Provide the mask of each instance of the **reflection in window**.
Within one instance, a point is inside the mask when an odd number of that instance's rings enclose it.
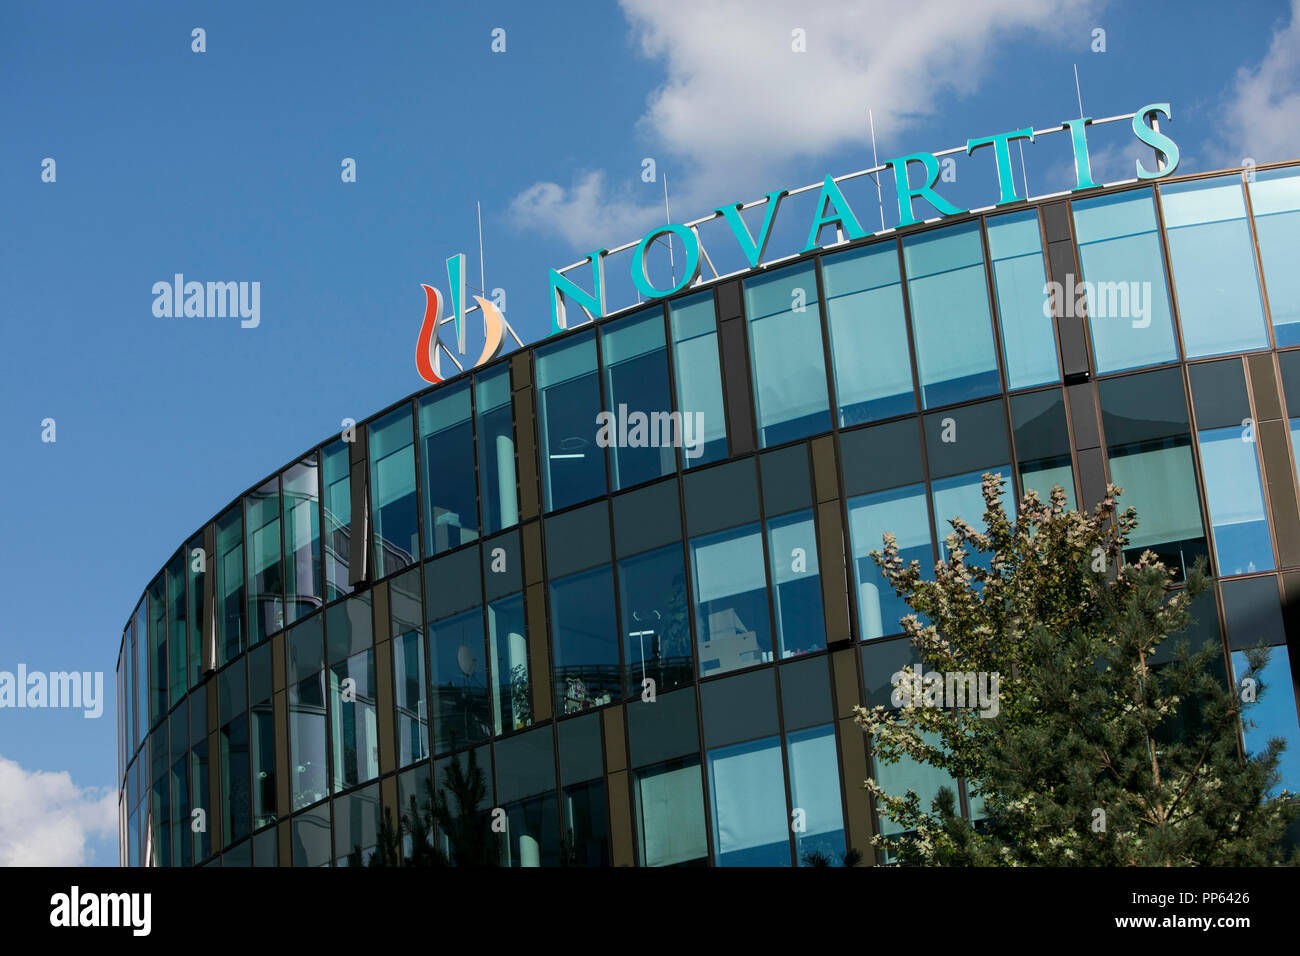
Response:
[[[379,771],[377,728],[377,715],[375,703],[374,652],[368,649],[329,668],[331,728],[332,732],[334,793],[378,777]]]
[[[744,281],[756,413],[761,447],[767,447],[831,429],[816,281],[813,265],[808,262]]]
[[[607,490],[603,449],[596,444],[597,418],[601,406],[594,333],[586,333],[536,351],[538,415],[545,510],[551,511],[604,494]]]
[[[1111,480],[1125,491],[1119,503],[1121,508],[1135,507],[1139,523],[1129,540],[1126,558],[1135,561],[1144,550],[1152,550],[1166,563],[1179,569],[1189,568],[1195,557],[1205,553],[1204,541],[1189,438],[1176,436],[1109,448]]]
[[[603,778],[565,787],[562,796],[565,831],[564,846],[567,865],[590,867],[608,866],[610,861],[609,838],[606,809],[606,790]]]
[[[1269,347],[1252,240],[1246,218],[1245,200],[1239,175],[1163,186],[1160,195],[1170,253],[1170,264],[1177,296],[1185,351],[1189,358]]]
[[[503,865],[514,867],[553,867],[561,864],[561,844],[557,816],[556,797],[553,791],[507,804],[503,807],[506,817],[506,838],[503,842],[504,857]]]
[[[614,612],[612,570],[608,564],[553,581],[550,585],[552,642],[556,691],[561,713],[568,714],[607,704],[620,698],[619,652],[618,627]]]
[[[478,440],[480,500],[484,533],[489,534],[514,526],[518,521],[516,467],[509,366],[504,364],[475,377],[475,394]]]
[[[327,764],[325,676],[322,670],[290,684],[288,688],[288,704],[290,743],[290,772],[293,810],[298,810],[326,797],[328,792]]]
[[[1087,306],[1097,372],[1104,373],[1175,360],[1177,356],[1152,195],[1147,189],[1073,202],[1073,213],[1084,280],[1088,283]]]
[[[790,866],[790,853],[780,738],[773,736],[764,739],[715,749],[708,752],[708,765],[714,857],[717,866]]]
[[[252,789],[253,830],[274,822],[276,818],[275,739],[272,702],[268,699],[254,704],[251,709]]]
[[[695,597],[695,615],[701,677],[751,666],[771,659],[772,649],[762,535],[758,523],[693,538],[690,547]]]
[[[220,658],[219,664],[224,664],[238,656],[244,650],[244,586],[243,533],[240,507],[236,505],[219,517],[216,522],[217,574],[217,615],[219,632]]]
[[[1236,426],[1199,430],[1198,443],[1212,529],[1212,537],[1220,576],[1272,570],[1274,566],[1268,523],[1265,510],[1260,470],[1254,441],[1243,440],[1243,428]]]
[[[924,407],[931,408],[998,392],[1000,388],[990,317],[979,224],[972,222],[911,236],[903,240],[904,262],[907,276],[917,363]]]
[[[1300,271],[1294,267],[1300,250],[1300,172],[1295,167],[1257,173],[1248,188],[1276,343],[1278,347],[1300,345]]]
[[[419,422],[423,484],[425,551],[428,555],[438,554],[478,538],[478,524],[473,432],[469,381],[463,382],[436,390],[419,400]]]
[[[997,308],[1001,325],[1003,351],[1009,388],[1016,389],[1061,380],[1052,320],[1045,290],[1046,280],[1038,215],[1034,209],[993,217],[988,220],[988,238]]]
[[[255,645],[284,626],[281,562],[279,479],[272,479],[245,498],[245,522],[248,565],[249,633],[250,645]]]
[[[777,638],[781,657],[786,658],[825,648],[825,635],[816,536],[812,510],[808,509],[769,519],[767,523],[768,546],[772,569],[773,593]]]
[[[203,640],[203,623],[206,611],[207,589],[205,575],[212,556],[203,554],[203,535],[195,536],[186,546],[184,557],[187,582],[187,611],[186,615],[188,638],[188,683],[191,688],[202,681],[206,653]],[[124,699],[130,700],[129,693]]]
[[[487,685],[488,677],[484,662],[484,639],[481,607],[428,624],[431,693],[431,708],[435,753],[442,753],[488,738],[492,733],[491,707]]]
[[[688,599],[686,595],[684,562],[680,542],[665,547],[621,560],[618,565],[620,602],[626,666],[625,681],[626,694],[629,699],[641,696],[646,678],[653,680],[657,693],[685,684],[693,678]]]
[[[407,567],[419,558],[419,525],[416,499],[414,448],[410,407],[404,404],[391,413],[373,422],[369,429],[369,455],[374,535],[375,577],[381,577]]]
[[[917,760],[904,754],[896,763],[887,763],[873,759],[876,780],[886,793],[895,796],[903,796],[910,790],[917,794],[923,809],[930,810],[941,788],[945,787],[952,791],[956,801],[959,792],[956,780],[943,769]],[[891,819],[882,807],[878,812],[881,835],[896,836],[904,832],[899,824]],[[937,746],[941,743],[938,735],[923,731],[922,738],[929,746]],[[959,801],[955,806],[960,810]]]
[[[418,629],[406,632],[393,640],[394,686],[399,767],[403,767],[428,757],[428,722],[424,689],[424,644]]]
[[[685,415],[702,416],[704,429],[701,453],[695,458],[683,457],[683,465],[688,468],[723,459],[727,454],[726,431],[713,292],[706,292],[672,301],[668,307],[673,340],[677,408]]]
[[[185,573],[186,561],[185,552],[180,552],[168,564],[166,572],[167,602],[167,649],[169,697],[169,706],[174,706],[184,696],[187,689],[186,644],[187,640],[186,617],[186,582]]]
[[[1048,503],[1052,487],[1059,484],[1066,493],[1066,509],[1075,507],[1075,490],[1064,403],[1061,390],[1053,389],[1012,396],[1010,404],[1012,426],[1022,494],[1034,490],[1043,504]]]
[[[318,479],[315,455],[288,468],[283,475],[283,520],[284,524],[286,624],[291,624],[321,606],[320,577],[321,555],[318,510]]]
[[[166,576],[160,573],[149,586],[147,594],[149,655],[150,659],[149,672],[149,723],[152,728],[168,711],[167,667]]]
[[[698,755],[693,755],[638,770],[634,773],[634,793],[639,865],[647,867],[696,864],[707,865],[708,852]]]
[[[193,796],[193,805],[190,812],[194,809],[202,809],[206,814],[210,812],[209,805],[208,750],[207,739],[196,742],[190,752],[190,789]],[[211,841],[209,828],[205,828],[200,832],[191,834],[194,859],[198,861],[205,859],[211,854]]]
[[[1257,673],[1252,671],[1245,651],[1232,651],[1231,658],[1236,686],[1241,687],[1243,678],[1252,677],[1256,681],[1257,695],[1255,703],[1246,707],[1244,717],[1254,726],[1242,726],[1247,754],[1256,755],[1264,751],[1270,738],[1280,738],[1287,744],[1277,764],[1281,781],[1268,793],[1272,798],[1283,788],[1294,794],[1300,790],[1300,754],[1296,704],[1287,645],[1270,647],[1267,665]]]
[[[487,608],[489,637],[491,647],[493,732],[498,735],[530,726],[532,722],[530,695],[530,685],[523,597],[521,592],[489,603]]]
[[[221,791],[223,828],[222,833],[227,846],[249,835],[249,804],[250,796],[248,718],[247,713],[242,710],[221,728],[219,735],[221,755]]]
[[[888,532],[895,535],[901,557],[905,565],[914,560],[919,561],[923,575],[932,570],[934,560],[924,484],[915,485],[859,496],[848,501],[850,535],[853,551],[854,574],[857,590],[861,639],[870,639],[900,632],[899,619],[912,612],[906,602],[896,595],[869,555],[869,551],[882,549],[882,535]]]
[[[888,242],[823,258],[823,277],[840,426],[844,427],[915,411],[915,401],[896,243]]]
[[[325,601],[329,602],[352,591],[349,580],[351,513],[350,466],[350,444],[339,439],[322,450],[322,479],[324,538]]]
[[[675,444],[695,454],[698,431],[695,415],[674,424],[669,386],[662,309],[656,307],[605,326],[601,331],[606,407],[614,415],[611,436],[617,439],[610,454],[613,489],[625,488],[672,473],[676,466]],[[626,422],[626,443],[622,438]]]
[[[787,744],[792,812],[803,811],[803,829],[793,831],[796,844],[796,855],[799,865],[808,865],[814,856],[828,859],[833,862],[841,860],[846,849],[846,839],[840,798],[841,786],[833,724],[826,725],[787,733]]]

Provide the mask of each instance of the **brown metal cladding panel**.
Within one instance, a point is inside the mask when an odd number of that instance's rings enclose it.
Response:
[[[383,779],[381,783],[381,822],[387,814],[391,819],[394,827],[400,834],[401,811],[399,805],[398,777],[394,775]]]
[[[271,652],[272,660],[273,692],[278,692],[286,690],[287,673],[285,644],[287,631],[281,631],[272,638]]]
[[[523,351],[512,356],[510,362],[512,390],[517,391],[529,387],[531,383],[531,369],[529,352]]]
[[[869,796],[863,785],[868,775],[865,734],[850,717],[839,721],[840,764],[848,814],[846,825],[849,846],[862,853],[864,865],[870,865],[874,859],[874,849],[872,843],[874,828]]]
[[[838,500],[818,504],[817,515],[819,542],[819,564],[827,642],[832,645],[836,642],[851,640],[850,617],[843,529]]]
[[[289,867],[293,866],[292,846],[291,825],[288,820],[282,820],[278,823],[277,830],[278,854],[278,865],[282,867]]]
[[[380,773],[385,774],[396,769],[395,742],[392,663],[391,659],[392,647],[391,642],[386,641],[375,647],[376,701],[379,745]]]
[[[754,429],[754,416],[748,371],[748,360],[743,319],[736,318],[720,323],[719,333],[724,381],[724,401],[726,409],[729,445],[732,456],[747,454],[755,450]]]
[[[741,284],[739,280],[719,284],[716,290],[715,299],[717,314],[721,320],[731,319],[742,315],[741,298]]]
[[[1273,355],[1269,353],[1250,355],[1247,359],[1250,374],[1251,388],[1256,419],[1261,422],[1280,420],[1283,416]]]
[[[622,706],[607,708],[602,712],[606,769],[607,774],[628,769],[624,726],[625,718]]]
[[[816,500],[822,502],[840,498],[840,493],[834,447],[834,437],[827,435],[814,440],[812,446]]]
[[[537,517],[539,510],[538,476],[534,433],[535,421],[533,391],[530,387],[515,392],[513,397],[517,458],[517,470],[519,485],[519,518],[524,519]]]
[[[836,702],[836,716],[842,719],[851,717],[854,707],[861,703],[858,672],[858,651],[856,647],[852,647],[833,652],[831,656]]]
[[[1094,386],[1090,383],[1080,383],[1067,387],[1070,415],[1076,449],[1085,449],[1098,448],[1100,444],[1100,430]]]
[[[522,525],[523,562],[524,581],[526,585],[537,584],[543,582],[542,551],[540,524],[537,520]]]
[[[607,776],[611,832],[611,858],[614,866],[635,866],[633,825],[629,789],[629,775],[627,771],[618,771]]]
[[[552,716],[551,682],[544,599],[544,587],[540,584],[533,584],[526,589],[526,612],[528,635],[530,673],[533,696],[533,718],[535,723],[550,720]]]
[[[1269,494],[1270,515],[1274,539],[1277,543],[1280,561],[1283,567],[1300,566],[1300,513],[1297,509],[1296,494],[1292,472],[1292,460],[1287,438],[1287,424],[1281,420],[1258,423],[1255,434],[1260,444]]]
[[[372,589],[372,642],[376,646],[391,639],[389,581],[382,581]]]
[[[273,714],[276,754],[275,766],[276,778],[276,806],[279,817],[288,817],[291,807],[290,773],[289,766],[290,746],[288,729],[287,692],[280,689],[273,694]]]

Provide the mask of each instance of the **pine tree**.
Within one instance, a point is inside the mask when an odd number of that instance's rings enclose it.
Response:
[[[1192,621],[1189,605],[1210,586],[1200,562],[1186,573],[1185,587],[1150,551],[1128,565],[1121,558],[1138,518],[1132,507],[1118,514],[1114,485],[1091,515],[1065,507],[1066,494],[1056,486],[1045,504],[1030,490],[1013,522],[1002,505],[1002,477],[984,475],[985,532],[956,519],[933,580],[924,580],[916,560],[905,567],[892,534],[871,556],[913,612],[901,622],[927,672],[923,681],[908,667],[896,675],[895,708],[856,708],[855,719],[872,737],[876,761],[887,765],[907,756],[965,780],[969,795],[984,800],[984,818],[974,827],[961,816],[954,793],[945,787],[928,810],[914,792],[888,794],[873,777],[865,786],[904,835],[875,839],[899,863],[930,865],[1251,865],[1282,861],[1281,837],[1299,808],[1285,791],[1272,798],[1283,741],[1272,739],[1260,754],[1242,756],[1237,734],[1253,699],[1263,692],[1256,677],[1268,659],[1264,647],[1250,651],[1250,694],[1226,683],[1220,644],[1193,647],[1182,633]],[[988,674],[994,707],[949,698],[948,674]]]

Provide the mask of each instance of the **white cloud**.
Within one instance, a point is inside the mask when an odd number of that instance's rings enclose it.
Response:
[[[918,0],[904,7],[881,0],[820,0],[812,4],[782,0],[620,0],[642,54],[665,65],[666,81],[651,93],[637,127],[662,170],[667,164],[685,173],[670,182],[675,220],[696,218],[720,201],[747,201],[783,184],[782,168],[796,160],[851,146],[871,149],[867,110],[873,110],[878,140],[887,141],[974,90],[996,40],[1014,35],[1063,38],[1075,15],[1097,5],[1089,0],[1070,0],[1062,6],[1034,0]],[[558,233],[584,252],[598,245],[631,240],[648,225],[663,221],[663,203],[645,199],[639,179],[629,173],[622,188],[611,188],[600,172],[583,171],[569,187],[539,181],[517,197],[511,207],[517,224]],[[807,53],[792,52],[793,30],[805,30]]]
[[[87,842],[115,834],[117,825],[117,794],[110,788],[79,788],[67,772],[28,771],[0,755],[0,866],[81,866],[90,864],[115,865],[118,860],[93,859]]]
[[[1228,97],[1220,126],[1225,144],[1219,151],[1219,162],[1225,166],[1241,165],[1244,158],[1252,158],[1258,162],[1269,162],[1300,157],[1300,126],[1296,123],[1300,114],[1300,0],[1292,0],[1289,23],[1277,23],[1267,52],[1260,64],[1240,68],[1228,90]]]

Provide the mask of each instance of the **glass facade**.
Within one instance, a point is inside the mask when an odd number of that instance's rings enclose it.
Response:
[[[1246,649],[1262,639],[1271,655],[1257,679],[1268,692],[1243,740],[1251,752],[1276,735],[1300,744],[1285,597],[1300,590],[1296,474],[1300,458],[1300,292],[1291,260],[1300,244],[1300,176],[1295,166],[1123,187],[871,237],[629,310],[426,390],[320,444],[242,494],[165,561],[124,626],[117,673],[123,863],[170,865],[356,865],[376,852],[382,808],[401,814],[433,797],[445,808],[430,843],[453,859],[512,865],[836,865],[850,849],[880,861],[866,839],[868,806],[848,768],[868,765],[867,740],[842,718],[845,703],[889,704],[889,678],[912,654],[899,622],[908,611],[871,559],[888,534],[926,576],[946,554],[951,521],[983,522],[982,476],[1000,473],[1013,500],[1061,486],[1071,507],[1115,483],[1140,514],[1127,559],[1149,549],[1180,569],[1204,554],[1217,581],[1212,601],[1229,634],[1225,670],[1248,673]],[[921,765],[877,767],[888,790],[913,789],[926,801],[951,781]],[[1083,335],[1063,336],[1065,304],[1078,306]],[[1283,786],[1300,787],[1294,754],[1283,767]],[[1049,280],[1075,289],[1068,301],[1048,297]],[[499,808],[504,830],[478,826]]]

